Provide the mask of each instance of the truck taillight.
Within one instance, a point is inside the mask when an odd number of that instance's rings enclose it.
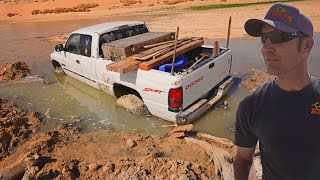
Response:
[[[175,89],[170,89],[169,94],[168,103],[169,101],[169,110],[172,111],[176,112],[179,111],[181,106],[182,106],[183,94],[182,87]]]

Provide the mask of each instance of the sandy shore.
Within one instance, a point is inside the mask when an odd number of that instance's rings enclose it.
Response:
[[[228,140],[216,137],[215,139],[205,138],[206,134],[200,134],[190,133],[183,138],[176,139],[171,133],[166,133],[159,137],[138,133],[132,133],[120,131],[115,131],[101,130],[91,133],[86,133],[82,132],[81,127],[77,127],[71,124],[63,124],[49,132],[41,132],[45,118],[40,113],[24,111],[14,104],[3,99],[0,99],[0,170],[0,179],[82,179],[86,178],[95,179],[180,179],[219,179],[219,171],[225,175],[227,170],[232,175],[230,170],[234,145]],[[197,143],[205,144],[205,146],[198,145]]]
[[[0,12],[0,22],[12,23],[27,22],[52,21],[58,21],[76,19],[90,19],[108,17],[113,17],[122,16],[134,17],[145,16],[152,16],[151,20],[147,21],[152,31],[174,31],[178,25],[181,30],[181,36],[201,36],[212,39],[221,38],[226,38],[227,27],[229,16],[232,16],[232,23],[231,38],[242,37],[246,36],[243,27],[244,22],[250,18],[262,18],[271,4],[249,6],[243,7],[197,11],[187,9],[192,6],[227,3],[245,3],[256,2],[259,0],[229,0],[225,2],[212,0],[205,1],[197,0],[183,2],[170,5],[170,3],[179,2],[179,0],[156,1],[154,0],[142,0],[141,3],[136,3],[129,6],[125,6],[118,0],[111,0],[107,2],[98,0],[89,1],[100,5],[90,9],[90,12],[74,12],[55,14],[45,14],[31,15],[32,11],[36,9],[42,11],[47,9],[64,8],[70,8],[78,6],[80,4],[86,4],[86,1],[81,0],[77,1],[70,1],[66,2],[62,0],[49,1],[45,1],[13,0],[0,1],[0,9],[5,10]],[[315,32],[319,32],[320,24],[318,20],[320,17],[320,1],[304,1],[300,2],[293,2],[289,3],[298,7],[309,16],[313,20]],[[7,17],[7,13],[19,14],[12,17]]]

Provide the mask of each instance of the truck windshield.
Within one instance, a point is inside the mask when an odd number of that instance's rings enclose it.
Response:
[[[101,47],[103,43],[108,43],[117,40],[122,39],[133,36],[145,33],[149,32],[148,31],[148,29],[145,24],[140,24],[142,25],[139,25],[128,27],[124,29],[121,29],[113,31],[100,35],[99,44],[99,53],[100,57],[104,57],[103,56],[102,48]]]

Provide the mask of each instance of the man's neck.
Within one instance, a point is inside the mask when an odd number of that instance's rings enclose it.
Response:
[[[307,73],[302,76],[297,76],[285,77],[281,76],[277,77],[276,82],[279,87],[284,90],[289,91],[299,91],[301,90],[309,84],[311,79],[310,75]]]

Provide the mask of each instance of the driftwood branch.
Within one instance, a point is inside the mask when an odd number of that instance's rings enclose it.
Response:
[[[211,160],[213,160],[214,164],[215,170],[216,175],[220,174],[225,180],[232,180],[234,179],[233,172],[233,168],[231,163],[229,163],[229,159],[231,159],[231,155],[225,150],[215,146],[205,141],[196,139],[194,138],[185,138],[186,142],[197,144],[204,148]]]
[[[198,131],[197,136],[202,138],[209,139],[218,144],[224,145],[223,146],[228,148],[232,148],[234,144],[229,140],[225,138],[216,137],[209,134],[203,133],[204,132],[199,132]]]

